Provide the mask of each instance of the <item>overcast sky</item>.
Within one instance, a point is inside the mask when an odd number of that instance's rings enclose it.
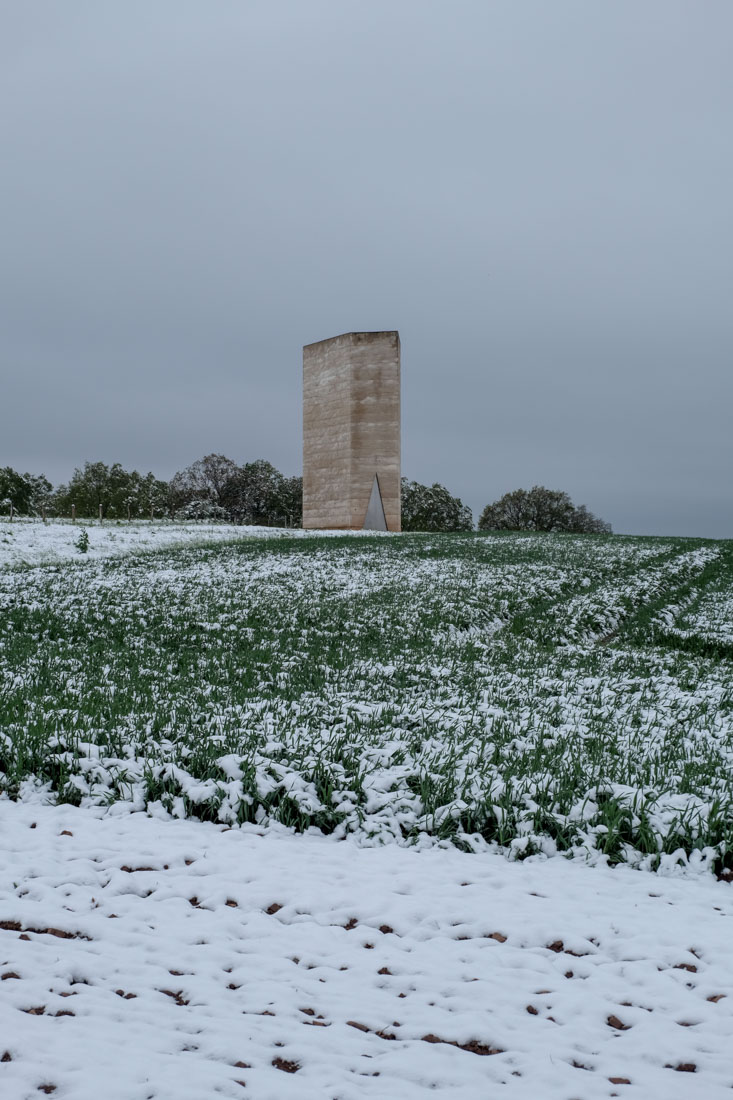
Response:
[[[539,483],[564,490],[622,532],[733,537],[733,63],[733,4],[726,0],[77,0],[0,0],[0,463],[62,481],[87,459],[121,463],[165,478],[207,452],[221,452],[239,462],[265,456],[286,474],[301,472],[301,345],[351,330],[398,329],[402,340],[403,474],[421,482],[439,481],[478,511],[507,491]]]

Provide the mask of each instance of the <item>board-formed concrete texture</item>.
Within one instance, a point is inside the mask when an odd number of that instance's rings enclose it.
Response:
[[[303,528],[401,530],[400,481],[400,339],[397,331],[348,333],[303,347]]]

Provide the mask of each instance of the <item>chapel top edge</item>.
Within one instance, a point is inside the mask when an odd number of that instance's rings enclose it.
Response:
[[[373,341],[375,342],[389,338],[399,350],[400,344],[399,332],[396,330],[379,330],[377,331],[354,331],[345,333],[319,341],[304,345],[303,350],[307,350],[339,341],[353,343],[367,343]]]

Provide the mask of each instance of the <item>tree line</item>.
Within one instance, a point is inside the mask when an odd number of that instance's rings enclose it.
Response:
[[[10,467],[0,468],[0,512],[39,517],[70,516],[113,519],[154,518],[225,521],[238,524],[299,527],[302,523],[302,477],[287,477],[262,458],[240,465],[220,454],[209,454],[189,465],[167,482],[148,474],[125,470],[119,463],[88,462],[75,470],[69,482],[55,488],[44,475],[21,474]],[[582,506],[575,506],[566,492],[538,486],[512,491],[483,509],[478,522],[479,530],[527,530],[545,532],[609,533],[612,527]],[[472,511],[438,482],[430,486],[401,478],[402,529],[406,531],[471,531],[474,527]]]
[[[7,514],[11,508],[19,515],[117,519],[154,518],[217,520],[243,524],[299,526],[302,518],[302,478],[286,478],[271,463],[261,459],[240,465],[222,455],[210,454],[180,471],[168,482],[159,479],[151,472],[143,474],[136,470],[126,470],[118,463],[88,462],[75,470],[69,482],[54,488],[45,476],[21,474],[9,467],[0,468],[0,508]]]
[[[544,532],[611,533],[611,525],[595,516],[583,505],[575,506],[566,492],[535,486],[528,490],[521,489],[508,493],[483,509],[478,522],[478,529],[487,531],[516,530]],[[469,531],[473,529],[472,511],[440,484],[427,486],[402,478],[402,528],[408,531]]]

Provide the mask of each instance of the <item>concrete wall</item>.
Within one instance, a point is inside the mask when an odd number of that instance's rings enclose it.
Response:
[[[346,334],[303,347],[303,527],[308,528],[363,528],[375,474],[378,478],[388,530],[401,530],[400,491],[400,343],[397,331]]]

